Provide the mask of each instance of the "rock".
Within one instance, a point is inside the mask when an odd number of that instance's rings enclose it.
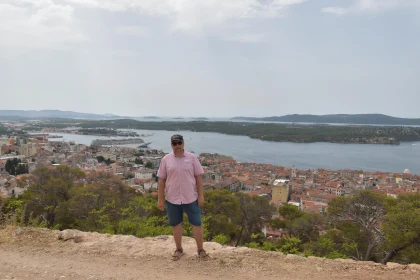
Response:
[[[344,263],[349,264],[353,264],[357,263],[357,261],[350,259],[335,259],[335,261]]]
[[[17,229],[12,232],[12,236],[17,237],[22,236],[24,234],[24,230],[22,228],[18,227]]]
[[[83,241],[83,237],[81,236],[77,236],[73,239],[75,243],[79,243]]]
[[[408,267],[411,271],[412,270],[420,271],[420,265],[418,264],[409,264]]]
[[[245,247],[232,247],[235,249],[231,249],[235,252],[241,253],[249,251],[252,249]]]
[[[74,242],[81,242],[82,238],[85,233],[82,232],[78,230],[70,229],[68,230],[64,230],[59,232],[58,235],[58,239],[61,240],[66,241],[72,239],[76,241]]]
[[[156,240],[157,239],[166,240],[170,237],[167,235],[160,235],[154,238]]]
[[[304,257],[297,255],[291,254],[287,254],[286,257],[288,259],[304,259]]]
[[[402,268],[402,265],[398,264],[399,263],[388,262],[386,265],[387,269],[395,269]]]

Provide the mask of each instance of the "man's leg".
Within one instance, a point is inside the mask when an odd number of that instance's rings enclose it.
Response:
[[[189,221],[193,227],[193,231],[194,237],[196,241],[197,247],[197,251],[200,258],[204,258],[208,257],[208,255],[203,248],[204,230],[203,230],[201,214],[201,210],[199,206],[198,205],[197,201],[194,202],[190,204],[184,205],[184,209],[187,213]]]
[[[182,229],[183,213],[183,209],[181,205],[179,205],[173,204],[167,201],[166,202],[166,210],[168,218],[168,222],[171,227],[172,227],[172,231],[176,247],[176,250],[173,257],[177,259],[181,256],[183,251],[182,248]]]
[[[203,234],[204,236],[203,226],[193,226],[193,232],[194,236],[197,246],[197,250],[199,251],[203,249]]]
[[[181,223],[177,225],[172,227],[172,229],[174,240],[176,245],[176,249],[182,249],[182,225]]]

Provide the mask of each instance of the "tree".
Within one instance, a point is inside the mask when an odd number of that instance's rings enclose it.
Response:
[[[144,164],[143,160],[140,158],[136,158],[135,160],[135,164]]]
[[[135,177],[133,174],[129,173],[125,174],[124,175],[124,179],[131,179]]]
[[[297,206],[290,204],[286,204],[282,206],[280,206],[278,211],[279,215],[284,219],[281,221],[276,221],[275,224],[278,228],[286,229],[289,237],[292,237],[293,233],[293,224],[295,220],[303,216],[304,212],[300,211]]]
[[[153,168],[153,163],[149,161],[145,164],[145,167],[150,169]]]
[[[139,193],[136,193],[135,189],[128,186],[117,176],[111,173],[107,172],[91,172],[86,178],[86,182],[90,185],[89,189],[93,192],[99,194],[102,200],[117,200],[117,206],[125,208],[133,198],[140,195]]]
[[[387,198],[383,195],[368,191],[362,191],[353,197],[338,197],[329,202],[328,213],[333,222],[347,222],[352,223],[358,226],[361,232],[366,239],[367,245],[364,256],[361,256],[361,260],[371,260],[373,250],[384,241],[384,236],[380,227],[385,218],[386,213],[385,204]]]
[[[6,162],[5,168],[6,172],[9,172],[7,173],[11,174],[11,167],[12,163],[10,159],[9,158]]]
[[[415,245],[420,245],[420,194],[407,194],[405,195],[400,195],[396,200],[390,201],[387,205],[387,215],[383,225],[383,229],[386,239],[385,254],[380,263],[386,263],[403,250]]]
[[[34,214],[38,215],[47,223],[48,227],[53,227],[55,220],[55,211],[59,203],[66,200],[69,187],[64,180],[57,178],[51,178],[46,185],[36,186],[30,186],[27,193],[30,197],[30,200],[28,200],[28,208],[35,213]]]
[[[69,190],[69,200],[61,202],[57,208],[56,215],[56,220],[60,227],[59,229],[76,228],[84,231],[95,230],[95,226],[89,225],[89,215],[91,211],[98,208],[100,201],[100,195],[93,192],[92,191],[89,186],[75,186]]]
[[[256,196],[250,196],[246,194],[242,193],[235,193],[235,196],[239,199],[240,209],[240,214],[239,223],[240,231],[237,238],[237,246],[242,240],[245,244],[250,241],[251,234],[256,233],[260,233],[264,223],[269,221],[275,211],[274,207],[270,205],[268,199],[264,197]]]
[[[69,191],[76,180],[84,177],[84,173],[78,169],[70,168],[66,166],[58,166],[54,169],[42,168],[35,170],[30,179],[31,180],[31,184],[22,196],[22,200],[27,203],[28,211],[41,218],[46,223],[48,227],[53,227],[55,223],[56,211],[60,203],[69,199]]]
[[[97,156],[96,158],[99,164],[100,163],[101,163],[105,161],[105,158],[102,156]]]
[[[213,190],[205,192],[205,203],[202,207],[203,218],[205,229],[206,239],[210,241],[218,236],[223,239],[220,234],[228,239],[226,243],[231,241],[237,235],[237,225],[239,221],[240,213],[240,207],[238,198],[230,192],[226,190]]]
[[[324,225],[324,221],[321,215],[316,213],[303,213],[305,214],[295,220],[292,225],[292,230],[294,234],[298,238],[303,242],[310,242],[319,238],[319,231]]]
[[[123,234],[131,234],[139,237],[154,236],[164,234],[171,234],[171,229],[167,223],[167,219],[164,212],[160,211],[157,207],[157,196],[140,196],[133,199],[126,208],[121,210],[121,219],[117,222],[116,233]]]
[[[124,217],[124,210],[138,197],[142,194],[136,193],[134,189],[126,185],[119,177],[107,172],[92,172],[86,178],[86,184],[82,186],[73,186],[69,192],[69,199],[65,201],[60,202],[56,210],[57,222],[61,228],[76,228],[87,231],[95,231],[114,234],[119,232],[119,223]]]
[[[21,163],[20,162],[16,168],[16,175],[25,174],[26,172],[26,165]]]
[[[279,240],[278,240],[275,245],[279,250],[285,254],[297,254],[300,252],[300,248],[301,241],[297,238],[283,238]]]

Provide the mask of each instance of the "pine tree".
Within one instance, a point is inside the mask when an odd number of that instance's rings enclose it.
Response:
[[[7,171],[10,175],[11,167],[11,162],[9,158],[6,163],[6,167],[5,165],[6,173]]]

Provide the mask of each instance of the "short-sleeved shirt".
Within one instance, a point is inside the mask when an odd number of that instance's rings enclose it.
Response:
[[[198,196],[195,176],[205,173],[197,157],[192,153],[184,151],[183,157],[176,157],[174,153],[172,152],[163,157],[161,161],[157,176],[160,178],[166,178],[165,189],[165,196],[166,200],[173,204],[188,204],[196,201]]]

